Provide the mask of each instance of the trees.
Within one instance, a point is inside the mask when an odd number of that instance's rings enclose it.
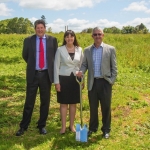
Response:
[[[19,17],[21,18],[14,17],[16,18],[13,18],[8,20],[2,21],[0,21],[0,33],[4,33],[9,34],[11,33],[22,34],[34,33],[34,30],[32,22],[27,18]]]
[[[48,27],[47,31],[48,33],[52,33],[52,28],[50,27]]]
[[[122,34],[130,34],[134,33],[134,27],[129,25],[130,26],[123,26],[122,30],[121,31]]]
[[[121,30],[118,28],[114,26],[110,28],[105,28],[103,29],[104,33],[112,33],[116,34],[121,33]]]
[[[145,34],[149,32],[147,31],[149,31],[143,23],[140,23],[142,24],[135,26],[137,27],[128,26],[124,26],[122,29],[122,33],[125,34],[139,33]]]
[[[103,29],[104,33],[108,33],[117,34],[121,33],[124,34],[133,34],[134,33],[135,34],[140,33],[145,34],[149,32],[147,31],[149,31],[143,23],[139,24],[141,25],[138,25],[135,27],[129,25],[127,26],[123,26],[122,29],[120,29],[114,26],[109,28],[105,28]],[[91,33],[92,32],[92,28],[89,28],[82,30],[82,33]]]
[[[9,19],[4,20],[0,21],[0,35],[1,33],[8,34],[12,33],[19,34],[29,34],[34,33],[34,27],[31,21],[27,18],[19,17],[21,18],[16,17],[15,18]],[[104,33],[108,33],[117,34],[121,33],[124,34],[147,34],[149,31],[143,23],[141,23],[141,24],[134,27],[129,25],[127,26],[123,26],[122,29],[120,29],[114,26],[109,28],[105,28],[103,29]],[[82,30],[81,33],[92,33],[93,28],[90,27]],[[52,33],[52,28],[50,27],[48,27],[47,30],[48,33]],[[44,15],[42,15],[41,18],[42,19],[46,22],[46,19]]]
[[[0,33],[5,33],[7,29],[7,26],[8,22],[12,19],[8,19],[0,21]]]
[[[83,33],[92,33],[93,28],[86,28],[88,29],[84,29],[80,32]]]
[[[47,28],[47,33],[52,33],[52,28],[50,27]],[[44,20],[45,24],[47,25],[46,19],[44,15],[43,16],[42,14],[41,19]]]
[[[42,14],[41,19],[44,20],[45,24],[47,24],[46,19],[44,15],[43,16]]]
[[[138,33],[143,33],[144,34],[148,33],[148,29],[146,27],[142,22],[141,24],[136,26],[137,27],[135,27],[137,31],[138,29]]]
[[[17,28],[16,24],[17,25],[18,18],[16,17],[12,19],[8,22],[7,26],[6,33],[17,33],[18,26]]]

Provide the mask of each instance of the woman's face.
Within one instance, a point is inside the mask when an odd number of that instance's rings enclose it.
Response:
[[[70,36],[72,35],[70,33],[69,35],[65,37],[66,44],[69,44],[70,45],[74,43],[74,36]]]

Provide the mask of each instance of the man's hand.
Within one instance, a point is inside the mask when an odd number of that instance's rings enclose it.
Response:
[[[82,71],[76,71],[76,76],[80,78],[84,75],[83,74]]]

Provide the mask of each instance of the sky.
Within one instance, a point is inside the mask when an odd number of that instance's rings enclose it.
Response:
[[[0,0],[0,20],[10,19],[15,17],[19,17],[28,18],[33,24],[35,20],[40,19],[43,14],[46,19],[47,24],[47,28],[50,27],[52,28],[52,32],[58,32],[65,31],[65,26],[68,26],[68,28],[76,32],[80,32],[85,29],[90,28],[99,27],[103,29],[115,26],[120,29],[124,27],[129,25],[134,27],[142,23],[150,30],[150,0]]]

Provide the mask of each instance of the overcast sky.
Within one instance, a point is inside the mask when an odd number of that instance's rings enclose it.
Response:
[[[47,23],[47,27],[51,27],[53,32],[57,32],[64,31],[67,25],[69,30],[70,28],[76,32],[80,32],[84,29],[91,27],[92,28],[97,26],[103,28],[115,26],[121,29],[124,26],[134,26],[138,25],[142,22],[150,31],[150,0],[93,0],[0,0],[0,20],[8,19],[16,17],[22,17],[27,18],[33,22],[38,19],[40,19],[42,15],[44,15],[48,24]]]

